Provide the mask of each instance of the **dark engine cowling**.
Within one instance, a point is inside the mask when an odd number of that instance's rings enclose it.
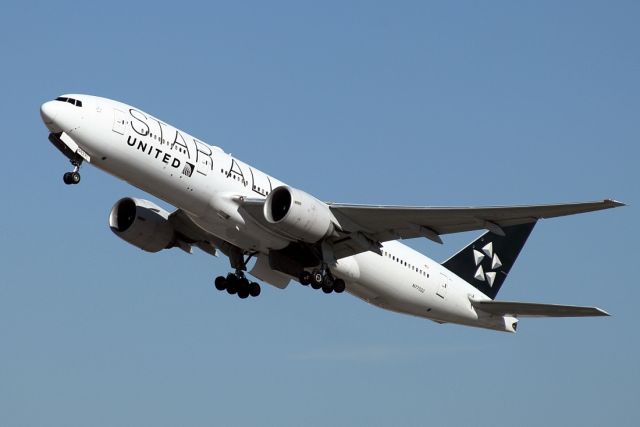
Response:
[[[310,243],[314,243],[332,233],[335,228],[333,215],[327,205],[305,192],[286,186],[280,186],[273,190],[266,199],[264,207],[264,217],[280,233],[290,238]]]
[[[154,253],[172,246],[175,239],[175,234],[172,224],[168,221],[169,213],[148,200],[129,198],[128,197],[119,200],[112,208],[109,217],[109,226],[116,235],[129,243],[143,250]]]

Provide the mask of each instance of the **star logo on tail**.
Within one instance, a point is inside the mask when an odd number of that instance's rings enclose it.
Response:
[[[497,273],[496,271],[503,265],[498,255],[493,251],[493,243],[490,242],[482,247],[480,251],[474,248],[473,251],[474,261],[477,268],[473,278],[479,281],[486,281],[490,287],[492,287]]]

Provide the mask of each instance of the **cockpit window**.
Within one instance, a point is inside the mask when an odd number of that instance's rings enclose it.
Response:
[[[78,100],[71,98],[63,97],[59,97],[55,99],[58,101],[65,102],[67,102],[78,107],[82,107],[82,102],[79,100]]]

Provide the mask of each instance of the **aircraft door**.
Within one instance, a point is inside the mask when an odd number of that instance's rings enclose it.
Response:
[[[125,131],[126,123],[125,116],[124,112],[121,111],[117,109],[114,109],[114,118],[112,130],[117,133],[123,135],[124,135]]]

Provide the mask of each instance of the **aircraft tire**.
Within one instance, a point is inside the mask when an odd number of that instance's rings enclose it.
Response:
[[[311,286],[315,289],[320,289],[322,286],[324,281],[324,277],[322,273],[316,270],[312,274]]]
[[[312,275],[308,271],[304,271],[300,276],[299,280],[302,286],[308,286],[312,281]]]
[[[225,290],[227,286],[226,281],[226,280],[223,276],[219,276],[215,278],[214,284],[217,290],[221,291]]]
[[[249,294],[251,297],[255,297],[259,296],[261,292],[261,288],[259,284],[255,282],[251,282],[249,286]]]

